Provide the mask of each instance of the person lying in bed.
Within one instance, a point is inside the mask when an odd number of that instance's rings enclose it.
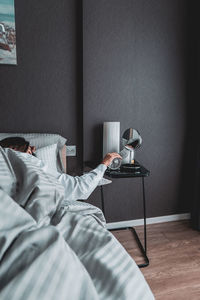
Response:
[[[93,170],[81,176],[71,176],[67,174],[54,171],[48,168],[48,166],[41,162],[41,168],[46,172],[52,175],[58,179],[60,183],[64,186],[65,190],[65,200],[76,200],[80,199],[84,200],[87,199],[97,186],[99,182],[103,177],[104,173],[107,168],[115,158],[122,158],[119,154],[115,152],[111,153],[107,153],[100,164]],[[21,137],[9,137],[0,141],[0,146],[3,148],[8,148],[24,153],[31,154],[31,156],[35,156],[34,152],[36,151],[36,147],[30,145],[30,143]],[[38,158],[34,157],[33,160],[39,160]],[[37,163],[37,161],[33,161],[33,163]]]
[[[0,270],[0,299],[28,300],[33,299],[50,300],[57,299],[61,300],[68,299],[78,300],[82,299],[91,300],[153,300],[154,298],[142,274],[131,257],[117,240],[105,227],[105,219],[99,208],[87,203],[83,203],[72,200],[86,199],[102,178],[105,170],[114,157],[120,157],[116,153],[107,154],[100,165],[90,172],[79,177],[74,177],[53,171],[43,161],[32,155],[34,148],[29,148],[30,144],[22,144],[27,141],[13,139],[11,144],[4,140],[0,142],[0,258],[1,265]],[[76,288],[71,288],[73,283]]]

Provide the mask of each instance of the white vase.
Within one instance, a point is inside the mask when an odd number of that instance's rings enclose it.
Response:
[[[104,122],[103,125],[103,158],[107,153],[111,152],[115,152],[119,153],[120,149],[120,122]]]

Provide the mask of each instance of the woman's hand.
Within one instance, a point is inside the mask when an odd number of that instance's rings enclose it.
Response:
[[[107,166],[109,166],[114,159],[117,158],[122,159],[122,158],[118,153],[114,152],[112,153],[107,153],[104,158],[102,162],[101,163]]]

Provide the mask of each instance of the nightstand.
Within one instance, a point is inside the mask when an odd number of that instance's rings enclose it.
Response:
[[[135,238],[145,262],[145,263],[137,265],[141,268],[149,265],[149,260],[147,254],[147,242],[146,221],[146,204],[145,191],[145,187],[144,178],[150,175],[150,171],[148,170],[138,162],[135,162],[135,168],[130,171],[126,171],[122,170],[122,166],[119,170],[111,170],[107,169],[105,173],[106,177],[111,178],[119,179],[120,178],[134,178],[141,178],[142,186],[142,198],[143,208],[144,228],[144,247],[134,227],[126,227],[120,228],[110,229],[110,231],[123,230],[130,230]],[[101,196],[102,210],[105,216],[104,194],[104,190],[102,185],[101,187]]]

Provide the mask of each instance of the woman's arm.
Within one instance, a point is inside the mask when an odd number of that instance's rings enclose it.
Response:
[[[81,176],[77,176],[75,177],[65,174],[60,175],[58,179],[62,184],[64,186],[65,192],[65,198],[66,200],[70,200],[87,199],[97,186],[99,182],[102,178],[107,167],[112,161],[115,157],[121,158],[121,156],[117,153],[108,153],[104,158],[101,164],[96,168],[90,172]]]

